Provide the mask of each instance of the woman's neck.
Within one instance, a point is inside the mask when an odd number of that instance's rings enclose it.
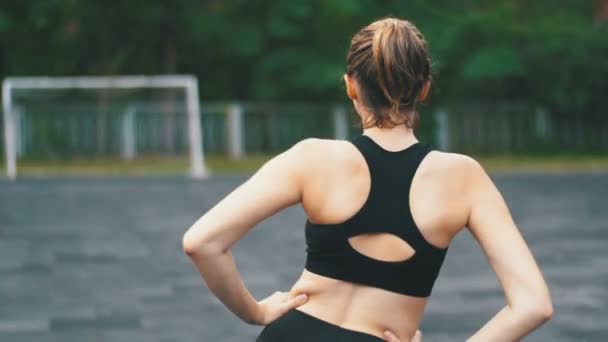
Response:
[[[404,125],[399,125],[391,128],[370,127],[363,130],[363,134],[368,136],[384,148],[388,150],[400,150],[409,146],[418,141],[412,128],[409,128]]]

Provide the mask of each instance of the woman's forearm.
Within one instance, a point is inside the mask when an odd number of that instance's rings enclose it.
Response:
[[[520,340],[546,321],[551,317],[551,310],[518,310],[506,305],[501,311],[500,311],[476,333],[466,341],[472,342],[483,341],[501,341],[508,342]]]
[[[257,320],[257,302],[245,286],[239,274],[233,257],[229,251],[224,252],[212,253],[197,252],[199,253],[189,253],[189,255],[211,292],[231,311],[245,322],[252,324]]]

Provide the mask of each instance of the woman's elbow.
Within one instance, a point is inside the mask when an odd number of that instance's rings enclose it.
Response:
[[[213,240],[211,237],[198,231],[194,226],[183,234],[182,241],[182,247],[185,253],[186,254],[191,257],[199,255],[208,255],[216,253],[221,250]]]
[[[519,310],[515,309],[523,315],[527,321],[531,321],[535,322],[539,325],[544,323],[552,318],[554,313],[553,306],[551,299],[549,297],[542,300],[536,300],[528,302],[525,306],[520,306]]]
[[[182,247],[184,251],[187,255],[191,256],[195,254],[198,248],[199,244],[194,238],[192,235],[193,235],[189,229],[183,236],[182,239]]]
[[[545,322],[553,318],[554,308],[553,310],[553,305],[550,299],[545,303],[541,304],[538,308],[537,317],[543,322]]]

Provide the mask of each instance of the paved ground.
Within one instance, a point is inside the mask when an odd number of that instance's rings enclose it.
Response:
[[[176,179],[42,180],[0,181],[0,341],[252,341],[259,329],[240,322],[211,297],[181,250],[181,235],[194,220],[221,197],[242,181],[243,177],[227,177],[198,182]],[[494,177],[512,209],[513,214],[539,261],[550,283],[556,309],[555,319],[530,337],[528,341],[604,341],[608,340],[608,174],[530,174],[498,175]],[[462,341],[503,305],[502,293],[481,252],[468,234],[464,232],[453,244],[437,284],[422,327],[426,341]],[[265,222],[236,247],[235,255],[246,282],[256,296],[261,297],[279,289],[287,289],[300,272],[304,261],[303,212],[297,208],[292,208]]]

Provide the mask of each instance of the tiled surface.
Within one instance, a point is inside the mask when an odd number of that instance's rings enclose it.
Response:
[[[223,177],[199,182],[178,179],[38,180],[0,181],[0,341],[252,341],[260,330],[237,320],[210,295],[180,248],[182,233],[208,208],[242,181],[244,177]],[[515,174],[494,177],[510,206],[512,213],[541,265],[552,290],[556,312],[554,320],[529,337],[528,341],[607,341],[608,334],[608,174],[575,174],[567,175]],[[462,233],[453,243],[428,308],[422,327],[425,341],[450,341],[463,340],[497,311],[504,303],[502,292],[481,251],[468,233]],[[304,259],[304,216],[300,208],[291,208],[265,222],[251,232],[234,250],[238,265],[248,286],[258,298],[277,290],[287,290],[302,270]]]

